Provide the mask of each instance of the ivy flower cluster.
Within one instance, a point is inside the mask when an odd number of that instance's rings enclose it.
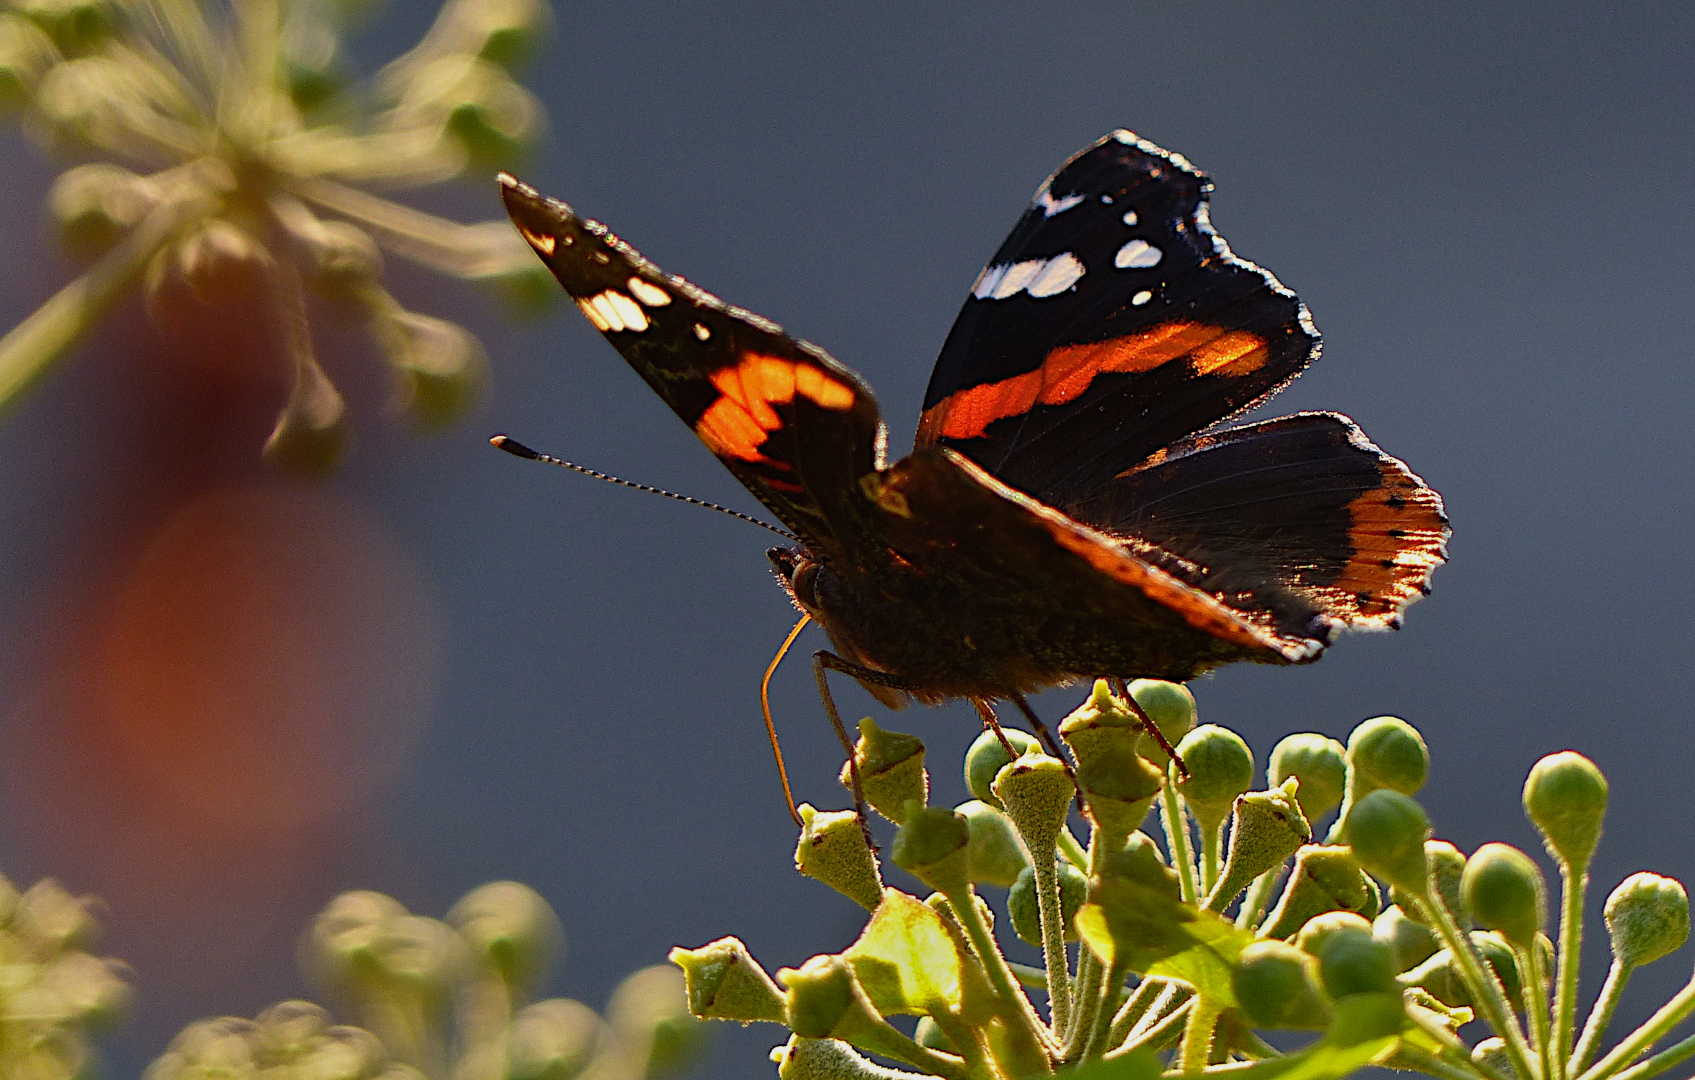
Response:
[[[449,0],[422,41],[361,85],[353,83],[341,38],[365,5],[358,0],[232,0],[227,5],[188,0],[0,0],[0,109],[48,152],[80,161],[54,180],[47,204],[65,250],[87,265],[83,273],[0,339],[0,409],[12,401],[126,295],[141,289],[151,318],[169,327],[214,318],[244,299],[262,311],[267,349],[288,366],[293,385],[264,451],[271,461],[299,472],[322,473],[335,467],[347,446],[349,423],[345,402],[317,362],[307,317],[309,292],[347,306],[360,317],[393,374],[401,406],[425,428],[450,422],[474,399],[486,360],[478,340],[457,324],[406,308],[382,285],[385,249],[457,279],[502,280],[531,296],[546,296],[551,284],[505,221],[457,224],[372,192],[440,183],[474,168],[493,170],[533,146],[543,130],[543,109],[511,74],[550,26],[546,0]]]
[[[975,798],[953,809],[929,806],[924,744],[862,720],[855,759],[869,806],[898,826],[887,857],[931,891],[917,895],[887,886],[854,812],[805,809],[796,868],[866,907],[871,919],[849,948],[768,975],[734,936],[671,955],[687,976],[690,1006],[697,1017],[785,1025],[791,1037],[772,1053],[782,1080],[1022,1080],[1069,1068],[1085,1080],[1134,1080],[1161,1075],[1334,1079],[1371,1064],[1450,1080],[1647,1080],[1695,1054],[1695,1037],[1653,1051],[1695,1008],[1695,980],[1642,1026],[1607,1045],[1614,1008],[1632,971],[1681,947],[1688,935],[1688,896],[1676,880],[1643,872],[1623,881],[1605,904],[1614,963],[1580,1030],[1577,996],[1584,896],[1607,802],[1607,781],[1588,759],[1567,751],[1541,759],[1524,785],[1524,805],[1562,879],[1557,927],[1549,935],[1547,889],[1535,859],[1505,844],[1489,843],[1469,855],[1437,838],[1415,796],[1427,779],[1430,759],[1420,732],[1394,716],[1364,721],[1344,744],[1316,733],[1289,735],[1270,752],[1267,788],[1253,791],[1255,756],[1240,735],[1216,725],[1197,726],[1193,696],[1177,684],[1138,680],[1122,700],[1103,681],[1059,727],[1064,760],[1025,732],[984,733],[967,752],[964,773]],[[1007,960],[981,887],[1006,889],[1003,928],[1043,950],[1042,968]],[[1086,845],[1071,830],[1075,803],[1088,827]],[[1277,1037],[1277,1050],[1261,1034],[1280,1030],[1316,1034]],[[1152,813],[1160,840],[1142,831]]]

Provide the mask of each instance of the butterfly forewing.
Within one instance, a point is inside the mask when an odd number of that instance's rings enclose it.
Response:
[[[1300,372],[1318,353],[1318,337],[1300,301],[1265,271],[1234,256],[1208,223],[1206,201],[1211,183],[1183,158],[1120,130],[1077,155],[1050,178],[976,282],[944,345],[924,400],[917,444],[952,447],[1014,487],[1060,507],[1151,454],[1261,402]]]
[[[880,466],[884,431],[875,399],[861,378],[815,346],[785,334],[779,325],[725,303],[682,279],[667,275],[596,222],[579,217],[569,206],[502,175],[503,198],[515,225],[594,325],[745,486],[816,553],[839,563],[856,561],[866,546],[852,542],[864,509],[857,481]]]

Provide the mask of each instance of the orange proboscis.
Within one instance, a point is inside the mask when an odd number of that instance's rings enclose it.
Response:
[[[1100,374],[1147,372],[1179,358],[1186,358],[1194,374],[1239,377],[1255,372],[1269,361],[1270,352],[1265,339],[1253,333],[1194,322],[1171,321],[1137,333],[1093,343],[1062,346],[1051,351],[1036,370],[956,392],[924,413],[920,425],[920,443],[932,443],[941,438],[960,439],[978,437],[995,421],[1025,413],[1034,406],[1062,404],[1078,398]]]
[[[783,426],[774,406],[793,402],[797,394],[823,408],[835,411],[851,410],[857,397],[854,390],[811,363],[755,353],[746,353],[737,364],[714,373],[710,380],[720,394],[695,424],[695,432],[715,454],[761,464],[775,464],[760,451],[769,434]]]

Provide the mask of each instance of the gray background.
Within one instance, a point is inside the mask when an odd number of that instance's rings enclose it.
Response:
[[[1540,754],[1577,747],[1607,770],[1614,794],[1592,907],[1628,871],[1689,875],[1695,819],[1687,810],[1690,545],[1691,266],[1692,26],[1686,5],[852,4],[560,4],[560,32],[528,80],[550,108],[551,135],[525,177],[611,225],[662,265],[821,344],[876,386],[897,449],[907,445],[931,362],[971,281],[1043,177],[1072,152],[1119,125],[1184,154],[1215,178],[1214,225],[1301,295],[1325,336],[1325,357],[1270,409],[1341,409],[1443,493],[1456,527],[1448,565],[1400,633],[1348,639],[1307,669],[1234,668],[1193,685],[1204,719],[1237,728],[1261,755],[1290,730],[1345,734],[1363,717],[1394,712],[1423,729],[1434,761],[1425,799],[1441,834],[1467,849],[1496,838],[1541,851],[1518,809],[1521,777]],[[625,477],[758,509],[574,311],[516,330],[472,291],[399,267],[397,293],[475,326],[493,356],[493,387],[478,416],[448,436],[418,442],[377,415],[380,393],[364,392],[359,450],[332,490],[378,514],[415,560],[444,618],[446,652],[431,721],[373,811],[323,842],[342,853],[276,901],[279,926],[299,927],[338,888],[372,886],[436,915],[471,885],[505,876],[532,883],[560,908],[570,951],[554,989],[599,1006],[622,973],[731,932],[772,970],[848,944],[858,909],[791,871],[792,832],[758,725],[756,680],[794,616],[766,572],[767,536],[746,524],[507,459],[483,442],[496,429]],[[17,655],[32,631],[19,614],[82,541],[63,496],[121,459],[122,341],[100,337],[0,428],[0,656]],[[291,967],[292,930],[240,941],[218,917],[175,930],[197,944],[185,968],[248,957],[213,984],[160,964],[137,970],[145,1006],[114,1052],[115,1072],[131,1074],[190,1016],[252,1010],[302,989]],[[37,209],[48,173],[19,137],[0,142],[0,321],[10,326],[63,279]],[[779,674],[774,699],[800,796],[828,806],[845,801],[830,778],[840,759],[801,661]],[[76,845],[32,845],[24,817],[0,830],[0,869],[21,882],[49,873],[106,898],[114,954],[143,947],[108,882],[78,877]],[[888,714],[846,687],[843,709],[919,733],[931,744],[938,801],[963,798],[953,763],[977,727],[967,708]],[[776,1028],[725,1029],[703,1077],[763,1076]],[[416,38],[428,13],[395,3],[358,45],[373,60]],[[1642,1017],[1688,970],[1686,953],[1642,974],[1625,1019]],[[435,197],[431,205],[471,219],[499,212],[492,182]],[[1055,719],[1079,698],[1065,690],[1036,703]],[[209,453],[251,454],[264,428]],[[0,690],[22,693],[15,663]]]

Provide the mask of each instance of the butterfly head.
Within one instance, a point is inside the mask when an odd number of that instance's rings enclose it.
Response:
[[[831,573],[803,547],[773,547],[767,552],[779,581],[801,609],[821,624],[828,625],[822,610],[821,595],[828,587]]]

